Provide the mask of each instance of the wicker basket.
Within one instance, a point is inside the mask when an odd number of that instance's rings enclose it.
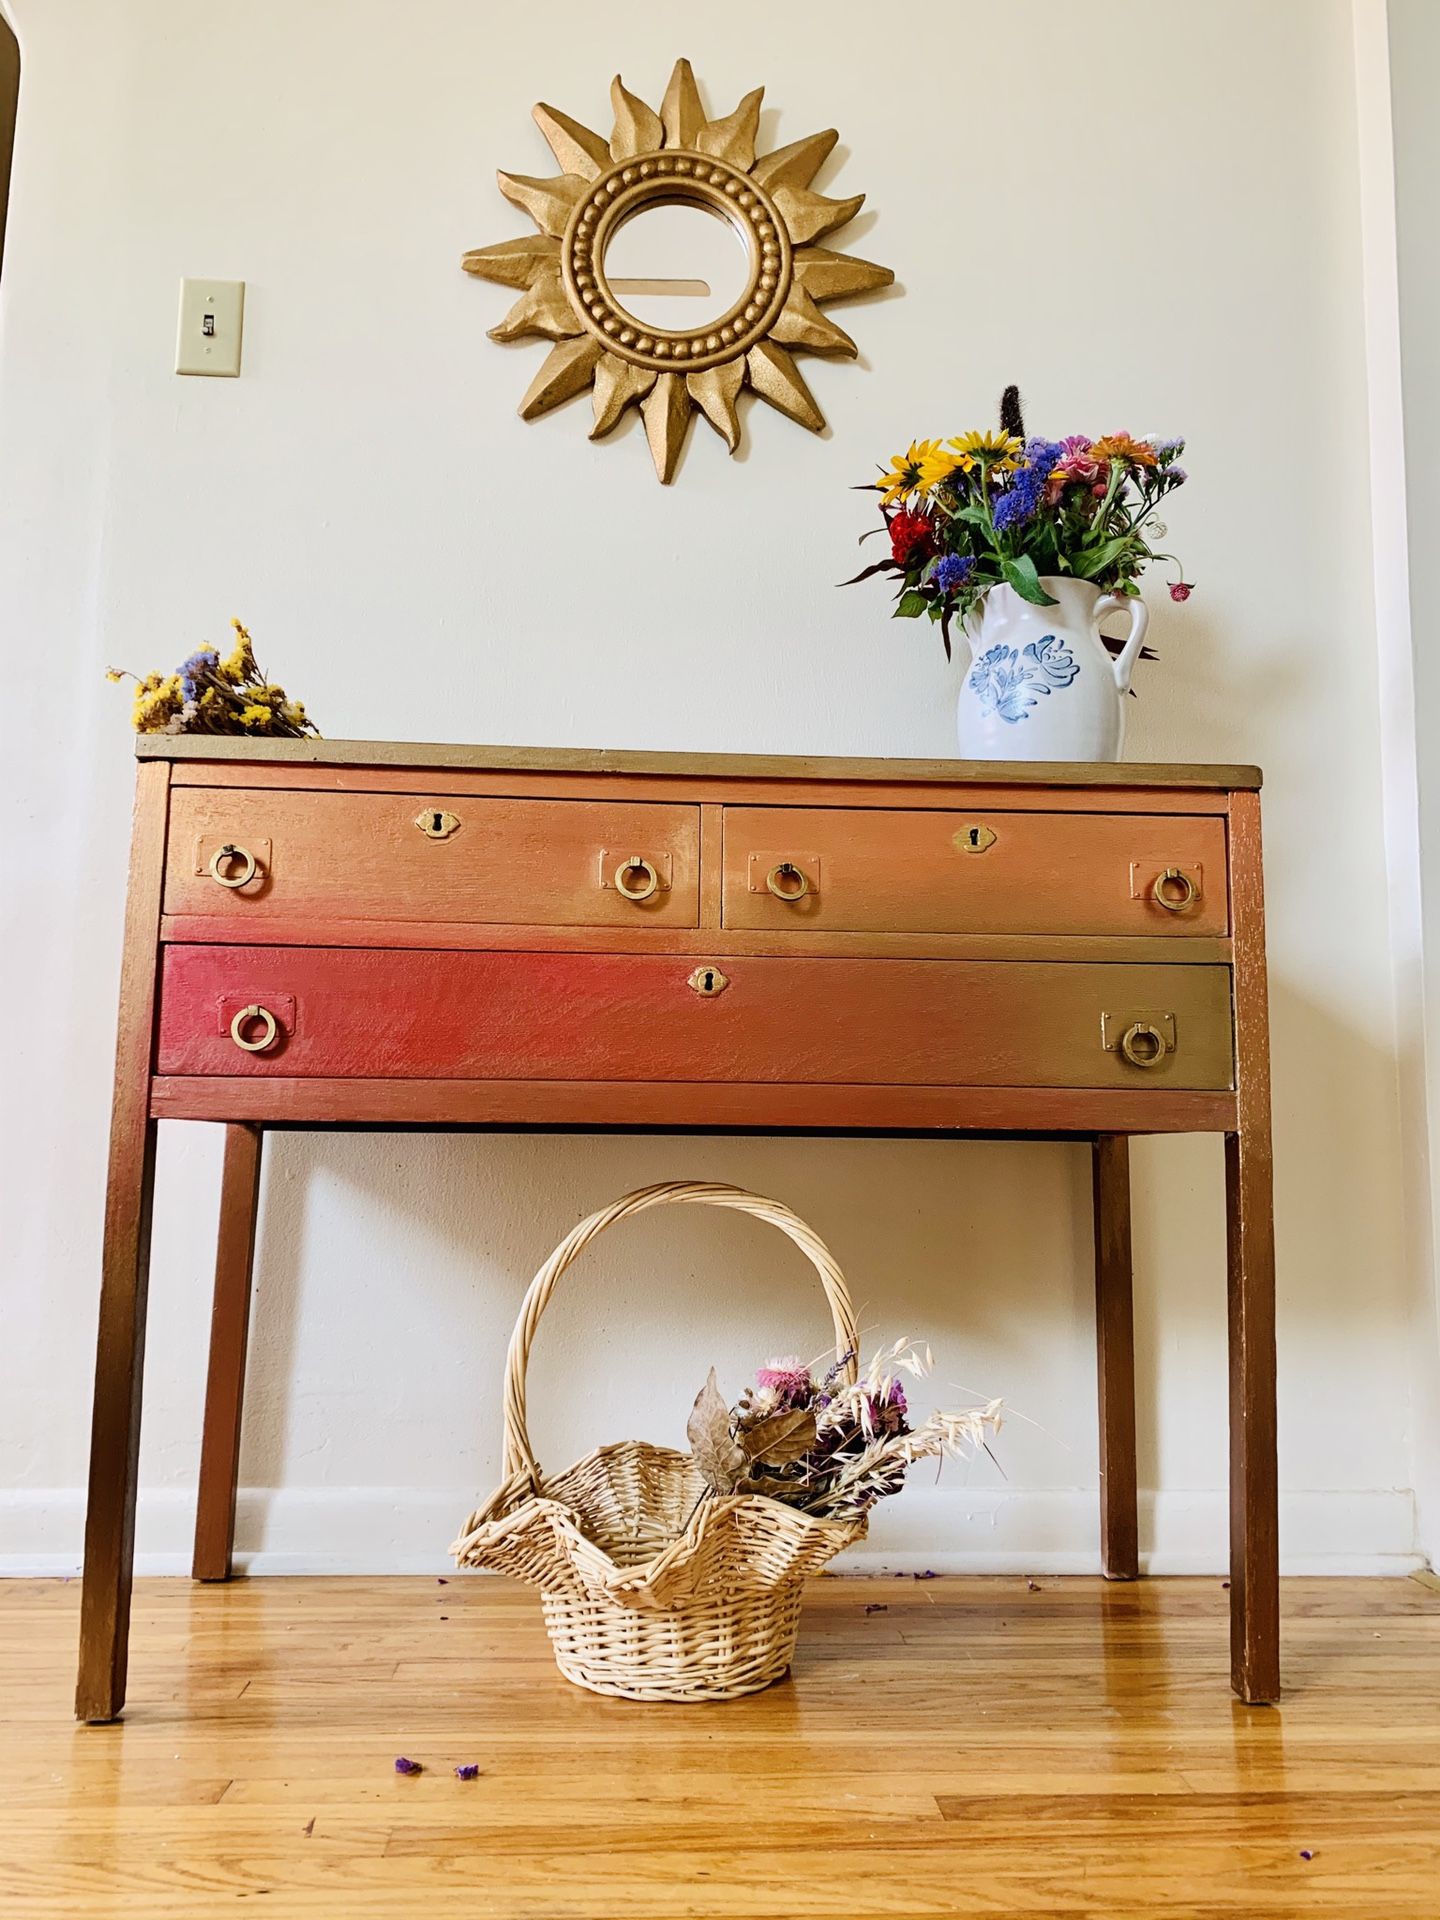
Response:
[[[853,1381],[857,1335],[847,1285],[832,1256],[807,1225],[783,1205],[731,1186],[671,1181],[637,1191],[584,1219],[557,1248],[529,1286],[507,1353],[504,1398],[504,1483],[469,1520],[452,1550],[459,1564],[505,1573],[538,1587],[558,1666],[570,1681],[596,1692],[644,1701],[722,1701],[760,1690],[787,1672],[793,1654],[805,1579],[865,1533],[865,1522],[820,1520],[760,1494],[700,1499],[703,1487],[689,1454],[635,1441],[601,1447],[555,1478],[544,1477],[532,1454],[526,1424],[526,1368],[535,1331],[559,1277],[596,1235],[617,1222],[661,1204],[705,1204],[749,1213],[781,1229],[809,1256],[830,1305],[838,1354]]]

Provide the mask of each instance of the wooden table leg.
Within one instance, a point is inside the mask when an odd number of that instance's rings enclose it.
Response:
[[[1097,1136],[1092,1145],[1100,1460],[1101,1552],[1103,1572],[1108,1579],[1134,1579],[1139,1575],[1130,1191],[1128,1139],[1122,1135]]]
[[[123,956],[103,1247],[85,1542],[76,1715],[83,1720],[104,1722],[118,1717],[125,1698],[152,1204],[157,1125],[148,1115],[161,884],[168,805],[168,766],[145,762],[138,772]]]
[[[1231,1685],[1243,1701],[1263,1704],[1279,1698],[1278,1480],[1276,1427],[1275,1276],[1266,993],[1258,794],[1231,795],[1230,840],[1233,913],[1238,1129],[1226,1137],[1230,1439]]]
[[[212,1316],[192,1570],[195,1580],[218,1581],[230,1578],[253,1263],[262,1153],[261,1128],[237,1122],[227,1126],[220,1205]]]

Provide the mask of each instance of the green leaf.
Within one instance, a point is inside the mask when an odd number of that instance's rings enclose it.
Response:
[[[1092,579],[1110,567],[1130,543],[1131,535],[1114,536],[1095,548],[1081,551],[1074,556],[1072,566],[1077,576],[1086,579]]]
[[[912,589],[901,595],[895,607],[892,618],[916,618],[925,612],[928,604],[927,597],[919,591]]]
[[[1057,603],[1042,587],[1034,562],[1027,554],[1016,559],[1004,558],[1001,563],[1005,581],[1023,599],[1031,604],[1045,607]]]

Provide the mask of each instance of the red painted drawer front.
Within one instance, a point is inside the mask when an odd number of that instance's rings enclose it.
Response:
[[[691,928],[698,923],[699,808],[675,804],[396,794],[177,788],[172,799],[164,898],[166,913],[255,918],[272,926],[288,917],[565,926],[654,925]],[[222,886],[208,869],[213,854],[226,844],[249,850],[257,862],[256,875],[243,886]],[[613,885],[615,868],[637,855],[651,862],[659,884],[643,902],[629,899]],[[438,814],[445,837],[427,837],[416,816],[433,825]],[[244,865],[226,861],[221,871],[238,879]],[[641,876],[626,883],[635,890],[647,883]]]
[[[157,1070],[164,1075],[244,1075],[881,1085],[1228,1088],[1232,1083],[1229,969],[1222,967],[789,958],[704,957],[171,946],[164,958]],[[1108,1015],[1111,1035],[1134,1019],[1169,1025],[1175,1045],[1156,1067],[1137,1068],[1101,1040]],[[271,1009],[281,1030],[277,1044],[264,1052],[243,1052],[229,1036],[232,1015],[251,1003]],[[704,997],[687,982],[707,965],[729,977],[724,992]]]
[[[1225,826],[1218,816],[1024,812],[730,807],[724,815],[724,925],[738,929],[1063,935],[1223,935],[1227,928]],[[1170,911],[1151,897],[1155,879],[1169,867],[1186,873],[1197,894],[1181,911]],[[776,884],[798,892],[794,871],[804,875],[809,889],[795,899],[777,899],[767,886],[767,876],[780,864],[792,868]],[[1172,896],[1184,897],[1184,883],[1170,883]]]

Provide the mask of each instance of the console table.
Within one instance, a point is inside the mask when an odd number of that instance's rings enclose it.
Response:
[[[265,1128],[568,1128],[1077,1137],[1093,1143],[1103,1570],[1130,1579],[1138,1570],[1128,1135],[1224,1133],[1229,1283],[1232,1685],[1245,1702],[1274,1701],[1279,1687],[1271,1162],[1258,773],[1254,768],[797,759],[142,736],[124,944],[89,1481],[77,1716],[113,1720],[124,1705],[154,1150],[160,1119],[215,1121],[227,1127],[194,1562],[200,1580],[229,1575],[261,1141]]]

